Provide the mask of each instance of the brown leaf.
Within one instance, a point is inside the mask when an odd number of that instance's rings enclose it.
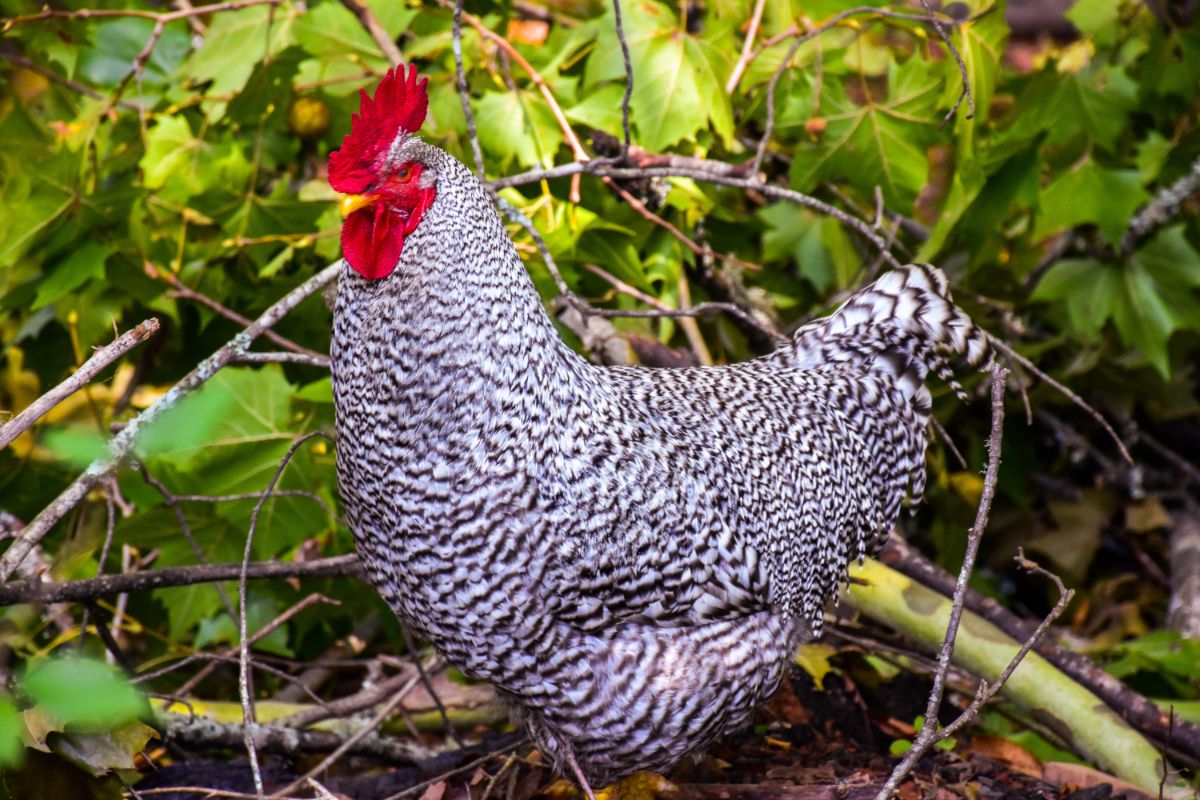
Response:
[[[1042,763],[1026,749],[1012,741],[1000,737],[983,734],[972,737],[968,750],[972,752],[1005,763],[1018,772],[1034,777],[1041,777],[1043,773]]]

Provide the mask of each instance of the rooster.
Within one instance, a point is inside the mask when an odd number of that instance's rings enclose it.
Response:
[[[744,721],[774,691],[795,648],[820,633],[824,607],[850,563],[878,549],[895,521],[905,495],[921,496],[930,396],[924,381],[931,370],[952,381],[949,358],[978,365],[988,353],[984,335],[952,302],[942,273],[922,264],[891,271],[768,356],[736,365],[673,369],[596,366],[561,341],[484,187],[460,161],[416,136],[427,110],[426,81],[400,68],[384,76],[372,98],[366,92],[340,149],[329,155],[329,181],[342,199],[344,267],[337,290],[331,356],[337,420],[337,471],[346,514],[367,574],[399,619],[469,675],[492,683],[542,751],[577,778],[585,792],[640,771],[662,772]]]

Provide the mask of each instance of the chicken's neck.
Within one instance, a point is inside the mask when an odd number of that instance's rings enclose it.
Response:
[[[469,447],[496,429],[542,417],[561,407],[587,367],[560,339],[488,197],[471,174],[444,153],[445,163],[439,165],[438,197],[405,244],[398,269],[384,280],[368,281],[346,268],[339,287],[332,354],[339,413],[339,431],[355,437],[359,432],[346,432],[344,423],[354,416],[357,425],[394,419],[418,436],[455,431],[457,442]]]

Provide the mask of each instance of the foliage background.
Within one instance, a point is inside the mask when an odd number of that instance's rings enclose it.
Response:
[[[962,91],[961,71],[926,23],[868,13],[851,16],[788,53],[797,32],[846,9],[834,0],[766,0],[755,53],[731,93],[725,89],[742,51],[753,4],[740,0],[678,4],[627,0],[624,19],[635,78],[629,114],[635,146],[732,163],[749,162],[766,126],[768,84],[779,69],[775,122],[763,167],[767,180],[818,196],[878,226],[901,260],[929,260],[947,270],[959,299],[981,323],[1099,408],[1133,445],[1141,467],[1129,469],[1090,419],[1029,375],[1032,425],[1009,424],[999,498],[977,585],[1023,612],[1045,611],[1050,599],[1007,565],[1021,543],[1079,588],[1067,634],[1142,691],[1186,708],[1200,697],[1194,650],[1165,631],[1168,532],[1198,484],[1170,455],[1194,464],[1200,452],[1195,367],[1200,350],[1200,239],[1193,198],[1166,208],[1145,232],[1129,221],[1166,187],[1197,169],[1200,29],[1194,20],[1159,16],[1145,3],[1081,0],[1066,14],[1078,33],[1058,39],[1013,39],[1003,4],[974,0],[948,8],[977,113],[943,119]],[[196,294],[251,317],[339,255],[337,200],[324,179],[325,158],[347,132],[360,88],[373,86],[390,61],[348,6],[333,0],[252,2],[166,23],[143,62],[155,17],[49,18],[2,25],[0,81],[0,408],[20,410],[115,335],[152,315],[165,330],[0,453],[0,508],[15,524],[32,519],[101,449],[113,426],[138,413],[241,328]],[[804,208],[686,178],[626,181],[623,186],[712,257],[703,257],[594,177],[583,176],[578,204],[565,177],[501,190],[539,228],[570,288],[602,307],[644,308],[588,264],[670,308],[710,298],[735,301],[784,329],[824,309],[879,270],[878,252],[847,226]],[[141,470],[174,494],[253,497],[181,505],[186,524],[209,562],[239,560],[255,500],[298,434],[332,427],[328,374],[303,363],[227,367],[153,429],[139,447],[138,466],[89,496],[45,541],[39,557],[57,580],[197,562],[174,510]],[[609,4],[563,0],[535,6],[470,1],[465,9],[529,61],[592,153],[611,153],[620,135],[624,70]],[[488,178],[571,161],[569,141],[530,73],[468,23],[461,48]],[[254,540],[254,558],[290,560],[352,551],[339,514],[330,445],[316,439],[302,446],[279,485],[299,493],[268,500]],[[954,568],[978,497],[986,413],[941,394],[937,414],[970,462],[959,467],[940,440],[932,445],[929,502],[905,528],[935,560]],[[143,670],[236,638],[236,626],[212,585],[130,594],[118,635]],[[451,8],[433,3],[373,3],[376,23],[431,83],[426,137],[471,163],[451,44]],[[762,342],[728,316],[703,316],[697,325],[664,318],[614,321],[645,358],[656,341],[684,361],[739,361],[761,351]],[[343,604],[304,612],[258,644],[258,652],[309,660],[382,606],[366,586],[332,581],[318,589]],[[78,608],[59,621],[16,605],[0,621],[5,667],[14,677],[75,645],[82,633]],[[288,340],[324,353],[331,319],[324,303],[312,298],[275,327]],[[260,581],[248,593],[252,631],[298,598],[297,586]],[[548,303],[557,291],[528,234],[514,226],[513,235]],[[217,670],[197,691],[213,698],[236,694],[235,672]],[[37,2],[0,0],[4,17],[38,13]],[[402,649],[389,614],[374,648]],[[164,6],[117,2],[104,7],[165,13]],[[917,16],[920,6],[879,6]],[[93,635],[82,649],[104,652]]]

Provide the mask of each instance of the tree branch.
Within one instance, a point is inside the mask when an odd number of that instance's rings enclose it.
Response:
[[[91,357],[68,378],[44,394],[6,423],[0,427],[0,450],[6,447],[52,408],[90,382],[105,368],[159,331],[160,325],[156,318],[149,318],[130,330],[122,334],[109,344],[96,350]]]
[[[270,307],[254,322],[235,336],[224,346],[202,361],[180,381],[148,408],[128,423],[109,443],[109,452],[97,460],[24,528],[0,560],[0,581],[7,581],[16,568],[57,522],[88,494],[103,478],[112,473],[132,450],[141,431],[186,396],[202,385],[221,369],[246,352],[250,344],[305,299],[333,280],[341,269],[340,259],[295,288]]]

